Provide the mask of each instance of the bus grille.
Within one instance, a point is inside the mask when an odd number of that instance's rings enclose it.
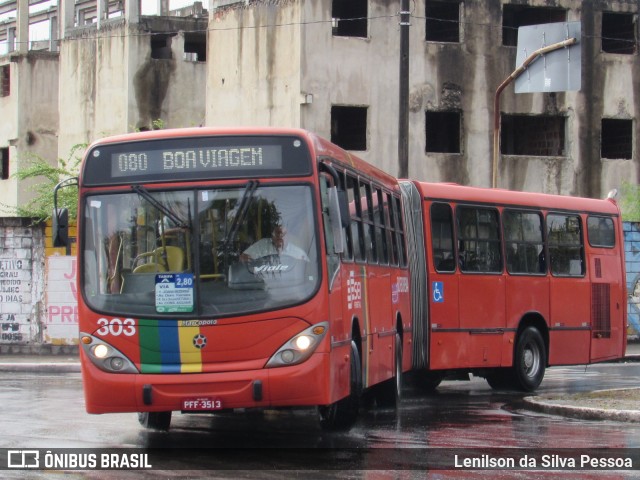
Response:
[[[610,285],[603,283],[594,283],[592,286],[592,299],[591,314],[592,334],[594,338],[610,338],[611,334],[610,311]]]

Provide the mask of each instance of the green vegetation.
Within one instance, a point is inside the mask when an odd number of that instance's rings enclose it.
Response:
[[[620,201],[619,201],[622,212],[623,220],[633,222],[640,222],[640,186],[636,184],[625,183],[624,182],[621,188],[620,197]]]
[[[73,146],[67,159],[60,158],[57,165],[53,166],[38,155],[30,154],[20,162],[22,167],[12,176],[20,181],[31,179],[43,179],[38,183],[34,184],[32,188],[35,197],[24,205],[13,207],[5,205],[0,205],[3,210],[17,216],[33,218],[36,222],[44,221],[50,218],[54,207],[53,194],[54,188],[60,181],[78,176],[79,168],[82,156],[87,146],[86,144],[78,144]],[[58,192],[58,207],[69,209],[69,219],[75,219],[77,215],[78,191],[74,186],[69,188],[61,188]]]

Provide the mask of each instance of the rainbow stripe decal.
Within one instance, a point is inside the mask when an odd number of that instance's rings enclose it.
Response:
[[[200,331],[200,326],[193,326],[191,321],[175,320],[163,320],[140,319],[139,326],[140,366],[141,373],[196,373],[202,371],[202,356],[201,349],[207,341]]]

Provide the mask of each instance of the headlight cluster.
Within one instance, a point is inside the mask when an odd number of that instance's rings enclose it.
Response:
[[[104,341],[94,336],[81,332],[80,337],[80,344],[84,352],[94,365],[101,370],[111,373],[140,373],[135,366],[128,358],[119,351]]]
[[[317,347],[326,334],[328,329],[328,322],[322,322],[310,327],[296,335],[289,340],[270,358],[266,365],[267,368],[295,365],[308,359]]]

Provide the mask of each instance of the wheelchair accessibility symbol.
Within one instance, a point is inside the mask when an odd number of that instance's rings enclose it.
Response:
[[[440,303],[444,302],[443,282],[432,282],[432,299],[434,303]]]

